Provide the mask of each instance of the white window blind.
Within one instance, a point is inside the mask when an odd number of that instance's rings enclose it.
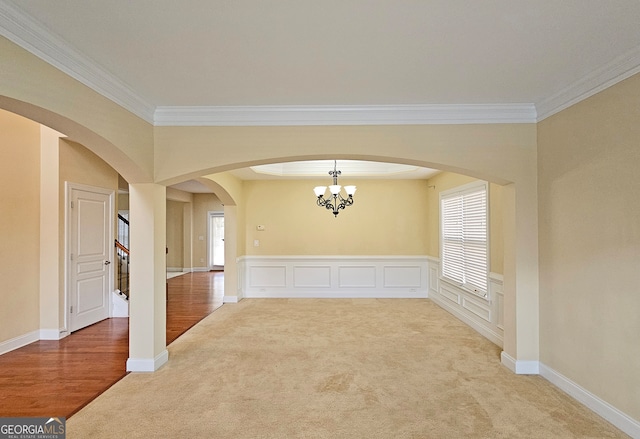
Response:
[[[481,296],[487,296],[488,271],[487,218],[487,183],[483,182],[441,193],[441,245],[442,273],[443,277]]]

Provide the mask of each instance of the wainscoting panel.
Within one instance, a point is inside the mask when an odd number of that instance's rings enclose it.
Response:
[[[492,299],[492,311],[495,316],[495,323],[497,328],[502,331],[504,322],[503,318],[504,310],[503,276],[502,275],[491,273],[489,279],[489,294]]]
[[[429,279],[429,298],[467,324],[494,343],[502,347],[503,339],[503,282],[501,274],[489,273],[488,294],[486,298],[478,296],[454,284],[440,278],[440,260],[430,257],[428,261]]]
[[[461,304],[460,294],[457,288],[454,288],[445,284],[440,286],[439,294],[442,298],[449,301],[453,304],[457,306]]]
[[[474,300],[469,297],[462,297],[462,305],[465,310],[467,310],[477,316],[488,322],[491,322],[491,310],[487,306],[487,304],[483,304],[478,302]]]
[[[293,266],[293,276],[294,280],[293,284],[295,288],[331,288],[331,266]],[[279,285],[283,287],[287,285]]]
[[[376,288],[376,266],[341,266],[338,268],[339,278],[339,288]]]
[[[428,267],[429,271],[429,293],[437,293],[439,289],[439,277],[438,266],[433,264],[431,259]]]
[[[252,266],[248,269],[250,284],[253,287],[286,287],[286,266],[262,266],[258,265],[256,266]]]
[[[385,266],[383,271],[384,275],[384,287],[387,288],[401,287],[408,288],[420,288],[421,284],[421,276],[422,272],[421,267],[415,266],[404,267],[400,266],[396,267],[392,266]]]
[[[243,256],[238,259],[239,271],[239,296],[250,298],[293,298],[297,297],[330,298],[428,298],[428,258],[423,256]]]

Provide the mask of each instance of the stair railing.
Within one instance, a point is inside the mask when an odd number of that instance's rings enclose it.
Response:
[[[118,239],[115,240],[116,253],[118,261],[117,268],[117,288],[128,300],[130,291],[130,278],[129,274],[130,256],[130,252],[128,248],[129,244],[129,222],[126,218],[119,214],[118,215]]]

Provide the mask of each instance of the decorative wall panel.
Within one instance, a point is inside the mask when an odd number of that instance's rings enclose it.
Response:
[[[310,287],[317,288],[331,288],[331,266],[293,266],[293,284],[294,288],[306,288]]]
[[[238,259],[239,287],[238,298],[276,297],[285,298],[301,297],[330,298],[428,298],[428,278],[427,257],[417,256],[254,256],[244,256]]]
[[[444,279],[439,279],[440,269],[440,261],[435,258],[429,258],[428,262],[429,278],[429,298],[496,344],[502,347],[503,337],[503,280],[501,274],[489,273],[488,297],[481,297]]]

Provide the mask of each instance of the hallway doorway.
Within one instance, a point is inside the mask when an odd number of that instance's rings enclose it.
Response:
[[[224,270],[224,265],[225,261],[224,254],[224,213],[217,211],[210,211],[208,214],[208,223],[207,227],[208,233],[208,269],[211,271],[220,271]]]

